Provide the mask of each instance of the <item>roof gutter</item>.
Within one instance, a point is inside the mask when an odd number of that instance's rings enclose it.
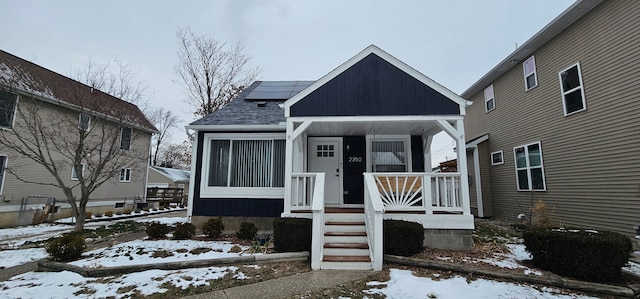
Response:
[[[191,125],[185,126],[185,129],[189,130],[189,129],[197,131],[205,131],[228,132],[254,132],[258,131],[263,132],[286,132],[286,125],[283,123],[276,125],[214,125]]]

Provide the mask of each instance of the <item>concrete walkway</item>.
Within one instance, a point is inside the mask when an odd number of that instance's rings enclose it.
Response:
[[[375,273],[371,271],[324,270],[317,270],[256,283],[231,288],[212,292],[183,297],[183,299],[197,299],[214,298],[233,299],[256,298],[281,298],[304,293],[308,291],[315,291],[362,279]]]

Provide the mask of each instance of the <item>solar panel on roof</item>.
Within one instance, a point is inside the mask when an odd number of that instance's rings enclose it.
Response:
[[[244,98],[250,100],[286,100],[290,98],[313,83],[313,81],[263,81],[258,85]]]

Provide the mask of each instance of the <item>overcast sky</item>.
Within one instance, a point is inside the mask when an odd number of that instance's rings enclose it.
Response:
[[[253,56],[250,64],[262,67],[261,80],[316,80],[372,43],[455,92],[460,94],[498,63],[572,4],[574,0],[464,0],[366,1],[332,0],[305,1],[301,0],[147,1],[112,0],[108,1],[64,0],[58,1],[0,0],[0,49],[67,76],[84,67],[88,61],[103,64],[118,59],[138,71],[136,79],[148,85],[147,92],[153,106],[169,108],[182,118],[181,128],[195,119],[183,102],[184,94],[173,70],[177,62],[176,28],[190,27],[195,34],[210,36],[219,41],[233,44],[241,40],[247,53]],[[434,140],[434,163],[453,157],[453,145],[443,137]],[[173,138],[177,144],[186,138],[181,130],[175,130]]]

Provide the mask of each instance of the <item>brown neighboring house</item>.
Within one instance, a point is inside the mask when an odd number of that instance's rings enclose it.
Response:
[[[481,217],[492,217],[516,222],[519,214],[529,214],[532,202],[543,200],[552,210],[559,224],[609,230],[631,235],[635,233],[633,227],[640,224],[640,85],[640,1],[605,1],[583,0],[575,3],[464,92],[461,97],[474,101],[474,105],[468,108],[465,123],[467,142],[469,173],[471,177],[470,198],[473,213]]]
[[[92,136],[100,136],[100,132],[107,132],[105,128],[111,128],[110,132],[118,132],[120,150],[129,152],[131,156],[141,154],[148,156],[151,135],[158,131],[148,120],[137,106],[122,100],[8,53],[0,50],[0,128],[3,138],[16,138],[10,131],[23,129],[27,118],[37,114],[40,119],[50,122],[46,128],[59,128],[58,140],[61,144],[79,137],[74,132],[84,126],[86,131],[97,130]],[[20,155],[10,148],[0,146],[0,227],[30,224],[33,217],[33,211],[40,209],[47,203],[55,206],[55,219],[71,216],[70,206],[60,188],[45,183],[54,182],[53,176],[40,165]],[[119,177],[114,177],[95,190],[87,206],[87,212],[100,213],[110,210],[114,212],[133,204],[135,197],[144,197],[148,167],[145,160],[134,163],[123,164]],[[67,183],[71,185],[78,177],[73,167],[69,166],[61,172],[68,171]],[[61,126],[62,119],[78,121],[78,126],[70,132],[68,126]],[[59,155],[58,159],[71,159],[60,152],[52,152],[52,155]],[[9,173],[8,169],[19,174],[23,181]],[[24,107],[37,107],[37,112],[30,110]],[[82,165],[82,171],[86,172],[91,170]],[[24,180],[37,183],[28,183]]]

